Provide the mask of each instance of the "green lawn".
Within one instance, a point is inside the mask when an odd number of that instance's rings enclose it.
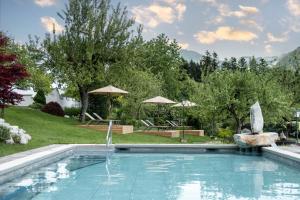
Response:
[[[11,107],[5,110],[5,120],[12,125],[16,125],[24,129],[32,136],[32,140],[26,145],[7,145],[0,142],[0,156],[8,155],[14,153],[31,149],[51,144],[86,143],[105,143],[106,133],[79,127],[76,126],[80,123],[72,119],[68,119],[54,116],[35,110],[29,108]],[[135,133],[126,135],[118,134],[113,134],[113,143],[179,143],[179,138],[169,138],[158,136],[153,136],[140,133]],[[211,141],[208,137],[186,136],[188,143],[198,143]]]

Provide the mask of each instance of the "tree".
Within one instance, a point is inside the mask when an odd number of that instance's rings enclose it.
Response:
[[[44,105],[46,104],[46,98],[44,93],[43,90],[38,90],[36,94],[33,99],[35,103],[38,103]]]
[[[65,21],[65,31],[60,35],[56,35],[52,38],[48,35],[44,43],[49,57],[47,63],[48,67],[55,76],[58,81],[77,87],[79,92],[82,107],[80,117],[81,121],[84,121],[85,117],[84,113],[86,112],[88,105],[88,91],[94,88],[96,82],[104,81],[105,71],[112,65],[122,59],[122,50],[129,40],[133,32],[129,29],[134,25],[134,20],[128,18],[126,8],[121,8],[120,3],[114,8],[108,0],[70,0],[64,11],[58,15]]]
[[[52,77],[51,76],[47,71],[47,69],[43,66],[45,57],[42,47],[38,47],[39,43],[39,38],[32,39],[34,38],[29,37],[29,41],[30,42],[25,45],[21,45],[17,43],[13,42],[10,44],[9,48],[12,53],[16,54],[19,59],[20,62],[25,65],[26,70],[30,73],[30,77],[28,77],[28,78],[18,82],[17,85],[18,88],[26,89],[30,87],[35,91],[42,91],[45,93],[47,93],[51,91],[51,85],[53,81]]]
[[[247,66],[248,68],[246,60],[244,57],[241,57],[238,61],[238,65],[240,70],[243,71],[247,70]]]
[[[202,105],[202,109],[210,109],[211,113],[215,112],[224,117],[223,121],[227,116],[234,121],[234,126],[238,134],[249,115],[250,106],[258,100],[261,104],[264,116],[265,122],[277,122],[290,113],[290,107],[291,103],[290,94],[282,90],[280,84],[269,75],[265,74],[265,79],[252,72],[248,71],[243,72],[237,71],[231,72],[233,71],[224,70],[226,71],[217,71],[209,76],[205,81],[202,87],[201,95],[198,95],[199,105]]]
[[[29,76],[24,66],[19,63],[17,58],[15,54],[13,54],[9,53],[8,49],[8,45],[9,39],[2,33],[0,33],[0,101],[1,117],[4,117],[4,108],[8,106],[8,104],[13,104],[13,105],[21,101],[22,99],[22,95],[18,94],[15,92],[13,92],[13,88],[15,84],[19,81],[24,79]]]

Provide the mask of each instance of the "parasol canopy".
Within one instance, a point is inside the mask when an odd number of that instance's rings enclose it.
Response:
[[[197,104],[193,102],[187,101],[189,100],[185,100],[172,106],[173,107],[192,107],[197,106]]]
[[[161,96],[156,96],[156,97],[148,99],[143,101],[143,103],[159,104],[173,104],[177,103],[173,101]]]
[[[111,95],[117,96],[120,95],[124,94],[128,94],[128,92],[124,90],[117,88],[111,85],[108,85],[108,86],[100,88],[97,89],[89,92],[88,93],[96,94]]]

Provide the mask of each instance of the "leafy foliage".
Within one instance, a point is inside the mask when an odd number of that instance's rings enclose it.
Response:
[[[17,93],[12,91],[15,84],[19,81],[24,79],[29,76],[29,75],[24,66],[19,63],[16,55],[14,54],[9,53],[7,46],[8,46],[9,39],[1,32],[0,33],[0,107],[2,111],[1,114],[3,118],[4,112],[4,108],[9,104],[13,104],[13,105],[21,101],[22,99],[22,95],[18,94]]]
[[[80,108],[72,107],[70,108],[65,108],[64,111],[65,115],[72,116],[76,117],[80,115]]]
[[[122,59],[122,50],[131,37],[131,33],[130,29],[135,22],[128,18],[126,8],[121,8],[120,3],[114,8],[108,0],[74,0],[69,2],[64,11],[58,14],[65,22],[65,29],[63,33],[52,38],[49,36],[45,39],[44,45],[47,51],[49,58],[46,63],[49,69],[58,81],[77,87],[79,92],[82,106],[81,113],[81,120],[83,121],[85,117],[84,113],[86,112],[88,105],[88,91],[93,89],[95,82],[103,81],[106,68]]]
[[[2,142],[7,140],[10,139],[10,130],[8,128],[1,126],[0,127],[0,141]]]
[[[42,104],[42,105],[46,104],[46,98],[44,92],[42,90],[38,90],[38,91],[34,97],[33,99],[35,103]]]
[[[46,104],[42,109],[43,112],[54,115],[63,117],[65,115],[64,111],[60,105],[61,104],[59,104],[56,102],[50,102]]]

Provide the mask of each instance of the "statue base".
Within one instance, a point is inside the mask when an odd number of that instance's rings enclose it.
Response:
[[[267,133],[255,134],[257,135],[249,134],[235,134],[234,136],[234,140],[237,145],[242,148],[260,147],[265,146],[270,146],[275,143],[275,141],[279,139],[278,134],[279,133],[271,132],[265,132]]]

